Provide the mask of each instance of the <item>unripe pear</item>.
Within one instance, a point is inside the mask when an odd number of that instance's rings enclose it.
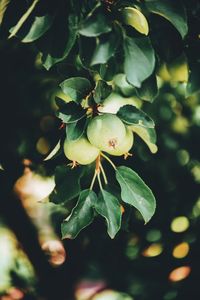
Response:
[[[116,114],[117,112],[120,108],[121,107],[125,105],[132,105],[138,107],[139,105],[138,99],[133,97],[129,98],[122,97],[122,96],[116,93],[111,93],[104,101],[100,107],[98,108],[99,112],[105,113],[109,113]]]
[[[126,135],[124,139],[117,147],[110,150],[111,151],[106,151],[110,154],[114,156],[120,156],[126,154],[128,154],[129,150],[132,148],[134,140],[133,132],[129,129],[127,127],[126,131]]]
[[[90,142],[92,144],[96,147],[103,151],[107,152],[118,147],[118,145],[122,143],[125,138],[126,134],[126,130],[125,126],[121,120],[115,115],[111,114],[105,114],[97,116],[96,117],[92,119],[88,125],[87,131],[87,135]]]
[[[78,162],[79,164],[86,165],[91,163],[96,159],[99,154],[100,151],[95,146],[91,145],[91,144],[85,136],[82,137],[76,140],[70,140],[70,141],[66,139],[64,143],[64,152],[66,157],[70,160]]]

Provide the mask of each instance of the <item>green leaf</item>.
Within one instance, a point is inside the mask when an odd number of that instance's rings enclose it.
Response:
[[[126,105],[122,107],[121,107],[117,113],[117,116],[125,123],[129,125],[136,124],[134,125],[139,125],[145,127],[153,128],[155,126],[154,122],[146,113],[132,105]]]
[[[103,80],[107,81],[111,81],[116,73],[117,72],[117,68],[118,68],[116,59],[113,57],[112,56],[106,64],[104,64],[98,65],[98,66],[97,70]]]
[[[103,36],[97,39],[96,44],[97,44],[93,54],[92,53],[91,61],[90,65],[92,66],[98,64],[105,64],[114,54],[118,46],[119,42],[119,36],[120,35],[111,33]]]
[[[53,16],[49,15],[44,15],[46,16],[35,17],[32,23],[30,28],[27,30],[20,30],[19,35],[19,36],[21,39],[21,41],[25,43],[32,42],[40,38],[51,26],[53,22],[54,18]],[[9,30],[12,32],[13,29]]]
[[[140,88],[143,81],[149,77],[153,72],[155,65],[155,58],[154,51],[150,42],[149,38],[145,37],[146,38],[135,38],[125,37],[124,42],[124,50],[125,54],[124,65],[124,69],[128,82],[129,82],[136,87]]]
[[[94,203],[94,207],[98,214],[99,214],[105,218],[107,223],[107,229],[108,233],[111,238],[114,238],[121,226],[121,211],[119,202],[117,198],[110,193],[104,190],[101,190],[98,197]]]
[[[149,188],[144,182],[138,175],[138,174],[129,168],[124,166],[121,166],[116,168],[116,178],[120,185],[121,189],[121,196],[123,201],[135,207],[142,215],[146,223],[150,220],[154,213],[155,212],[156,204],[155,198],[152,192]]]
[[[88,70],[92,70],[95,68],[91,66],[91,62],[92,56],[96,48],[96,44],[97,44],[96,38],[90,38],[82,36],[79,36],[79,52],[81,64]],[[90,51],[87,50],[90,49]]]
[[[3,20],[3,18],[8,6],[11,1],[12,0],[1,0],[0,3],[0,26]]]
[[[74,105],[73,101],[72,103],[70,99],[70,101],[64,101],[66,100],[57,96],[55,96],[55,102],[59,109],[61,109],[65,107],[66,105],[66,103],[68,103],[72,104],[73,102],[73,106]],[[64,93],[63,95],[66,97],[66,96]]]
[[[152,103],[155,98],[158,94],[158,89],[156,77],[154,74],[152,75],[144,81],[143,82],[140,88],[136,88],[136,92],[139,97],[144,100],[148,101]]]
[[[87,118],[85,117],[76,122],[68,124],[66,129],[67,133],[67,140],[75,140],[79,138],[83,135],[84,131],[85,131]]]
[[[125,7],[122,11],[122,18],[125,24],[129,25],[136,29],[139,32],[143,34],[148,35],[149,32],[149,28],[148,23],[146,17],[137,9],[132,7]]]
[[[140,136],[140,137],[147,145],[152,153],[156,153],[158,149],[157,145],[156,144],[156,133],[154,128],[147,128],[139,126],[138,126],[133,125],[129,127],[133,132]]]
[[[55,147],[53,149],[49,154],[44,160],[45,161],[50,160],[52,158],[60,151],[61,147],[61,141],[59,140]]]
[[[68,103],[63,103],[63,105],[60,104],[60,108],[59,109],[56,113],[57,117],[61,119],[64,123],[71,123],[76,122],[81,119],[85,116],[86,112],[82,107],[83,106],[79,105],[74,102],[70,102]],[[60,102],[65,102],[63,101],[58,98]],[[55,100],[59,101],[57,99]]]
[[[40,50],[43,54],[42,59],[44,67],[48,70],[55,64],[65,59],[74,45],[76,40],[77,35],[77,31],[76,26],[77,20],[76,16],[72,15],[67,16],[66,12],[64,9],[62,12],[58,13],[55,19],[53,24],[48,32],[37,41],[37,45]]]
[[[70,97],[73,101],[80,103],[90,92],[92,88],[90,81],[88,79],[81,77],[73,77],[64,81],[60,84],[61,90],[62,88],[63,93]]]
[[[95,37],[100,35],[104,33],[110,32],[112,29],[111,24],[109,20],[102,11],[100,11],[90,15],[92,16],[86,19],[80,26],[79,33],[84,36],[89,37]]]
[[[73,169],[67,166],[57,166],[55,172],[55,188],[53,192],[50,196],[50,201],[56,203],[56,204],[61,203],[72,200],[73,199],[79,195],[81,190],[80,187],[80,179],[82,175],[82,168],[78,167]]]
[[[109,96],[112,91],[112,86],[107,84],[105,81],[101,80],[100,79],[97,83],[96,88],[95,86],[94,94],[93,96],[96,103],[100,103]]]
[[[13,29],[11,33],[8,38],[11,38],[17,34],[20,29],[26,21],[31,14],[32,12],[33,11],[40,0],[34,0],[31,5],[28,9],[23,15]]]
[[[121,91],[119,92],[123,94],[123,95],[128,97],[129,96],[135,95],[135,89],[132,85],[127,82],[125,74],[121,73],[120,73],[115,76],[113,82],[114,80],[114,83],[115,89]]]
[[[80,194],[78,201],[71,214],[61,225],[62,239],[66,238],[73,239],[78,235],[81,230],[90,224],[91,224],[94,218],[94,214],[93,203],[96,202],[97,197],[95,193],[93,191],[89,190],[83,190]]]
[[[163,17],[173,24],[173,26],[178,30],[182,37],[183,38],[185,37],[188,31],[187,18],[185,9],[182,2],[183,1],[177,0],[176,1],[168,0],[154,1],[156,0],[152,1],[146,1],[146,5],[149,10],[150,11]]]

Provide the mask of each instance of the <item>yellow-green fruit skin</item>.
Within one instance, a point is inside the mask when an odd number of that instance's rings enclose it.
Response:
[[[91,145],[91,144],[86,137],[82,137],[77,140],[72,141],[68,141],[67,138],[64,143],[64,152],[66,157],[70,160],[75,161],[82,165],[86,165],[91,163],[96,159],[100,152],[95,146]]]
[[[108,153],[114,156],[120,156],[128,153],[129,152],[133,145],[134,139],[133,132],[131,130],[127,128],[126,131],[126,135],[124,139],[121,144],[120,144],[115,148],[111,149]]]
[[[96,117],[92,119],[88,125],[87,132],[87,136],[91,144],[103,151],[107,152],[117,147],[125,139],[126,134],[126,130],[125,126],[121,120],[115,115],[111,114],[105,114],[97,116]]]
[[[138,107],[138,99],[136,98],[127,98],[123,97],[120,95],[116,93],[111,93],[104,101],[102,105],[98,108],[99,112],[105,113],[109,113],[116,114],[117,112],[122,106],[127,105],[132,105]]]

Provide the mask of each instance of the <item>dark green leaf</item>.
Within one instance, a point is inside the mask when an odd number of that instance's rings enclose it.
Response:
[[[155,65],[155,60],[154,51],[151,44],[151,43],[148,37],[142,38],[135,38],[125,37],[124,42],[124,50],[125,54],[124,65],[124,69],[128,82],[129,82],[134,86],[140,88],[143,81],[149,77],[153,72]]]
[[[90,81],[88,79],[81,77],[73,77],[63,81],[60,85],[60,86],[63,92],[64,93],[68,96],[74,101],[80,103],[90,92],[92,88]]]
[[[44,16],[36,16],[33,20],[32,19],[30,24],[25,23],[22,28],[21,28],[17,34],[17,35],[21,40],[21,41],[25,43],[32,42],[38,39],[47,32],[47,31],[51,26],[53,22],[54,18],[54,17],[50,15],[46,15]],[[15,27],[14,27],[10,29],[11,34]]]
[[[116,59],[113,57],[112,56],[106,64],[102,64],[98,65],[98,66],[97,70],[103,80],[108,81],[112,80],[117,71],[117,67],[118,68]]]
[[[120,205],[118,200],[115,196],[108,192],[104,190],[100,190],[99,196],[94,203],[95,210],[96,210],[98,214],[102,215],[106,220],[108,233],[111,238],[114,238],[116,234],[119,230],[121,226],[121,212]]]
[[[90,38],[82,36],[80,36],[79,39],[79,51],[81,63],[84,64],[82,65],[88,69],[88,70],[93,69],[91,65],[92,52],[93,53],[95,51],[96,47],[96,38]],[[90,51],[87,50],[90,49]]]
[[[110,32],[112,28],[109,20],[105,15],[105,13],[101,12],[97,12],[91,15],[92,16],[86,19],[80,26],[79,33],[84,36],[91,37],[95,37],[100,35],[104,33]]]
[[[143,82],[140,88],[136,88],[137,95],[142,99],[148,101],[152,103],[155,98],[158,94],[158,89],[156,77],[154,74],[152,75],[144,81]]]
[[[134,125],[139,125],[145,127],[153,128],[155,126],[154,122],[146,113],[132,105],[126,105],[122,107],[121,107],[117,113],[117,116],[125,123],[129,125],[136,124]]]
[[[75,140],[81,137],[83,134],[85,130],[87,118],[85,117],[76,122],[68,124],[66,129],[67,131],[67,140]]]
[[[65,107],[66,103],[67,102],[63,99],[58,97],[55,97],[55,100],[56,104],[59,108],[60,109]],[[70,103],[72,103],[71,101]]]
[[[67,57],[70,51],[74,45],[76,40],[77,33],[76,24],[76,17],[72,15],[67,16],[64,9],[60,14],[58,14],[51,28],[41,39],[36,42],[38,46],[43,55],[42,59],[44,67],[48,70],[55,64],[61,61]]]
[[[132,85],[127,82],[125,74],[121,73],[119,74],[117,74],[114,78],[114,83],[116,90],[119,90],[123,95],[128,97],[129,96],[135,95],[135,89]]]
[[[82,168],[78,167],[73,169],[67,166],[57,166],[55,172],[55,183],[56,185],[54,190],[50,197],[51,202],[53,202],[57,204],[72,200],[73,199],[79,195],[80,191],[80,179],[82,175]]]
[[[152,192],[149,188],[144,182],[138,175],[138,174],[129,168],[124,166],[119,166],[121,167],[117,167],[116,174],[116,178],[120,185],[121,189],[121,196],[123,201],[137,208],[142,215],[146,223],[150,220],[154,213],[155,212],[156,204],[155,198]]]
[[[151,22],[151,41],[154,48],[156,54],[159,58],[165,62],[170,62],[180,56],[183,51],[183,41],[181,36],[174,26],[169,22],[166,21],[166,19],[158,15],[154,14],[153,13],[150,17],[152,21]]]
[[[63,104],[63,106],[60,106],[59,110],[56,113],[57,117],[61,119],[64,123],[72,123],[77,121],[81,119],[85,116],[86,112],[82,107],[74,102],[71,102]]]
[[[131,127],[130,125],[131,130],[135,133],[140,136],[140,137],[147,145],[152,153],[156,153],[158,149],[156,145],[156,133],[154,128],[141,127],[141,126],[132,125]]]
[[[18,21],[16,25],[14,27],[9,37],[7,38],[11,38],[16,35],[21,28],[30,16],[33,11],[37,5],[39,1],[40,0],[34,0],[27,10],[26,11],[21,17]]]
[[[97,83],[97,84],[94,91],[94,99],[96,103],[101,103],[104,99],[108,97],[112,91],[112,86],[107,84],[105,81],[101,80],[100,79]]]
[[[184,38],[188,31],[187,18],[185,10],[184,6],[183,8],[183,3],[179,0],[174,1],[168,0],[161,0],[159,1],[146,1],[146,5],[149,10],[154,13],[160,15],[168,20],[168,21],[172,23],[174,27],[178,30],[182,37],[183,38]]]
[[[89,190],[83,190],[80,194],[77,204],[72,211],[71,215],[61,224],[62,238],[66,238],[73,239],[78,235],[81,230],[90,224],[91,224],[94,218],[94,214],[93,203],[96,202],[97,197],[95,193],[93,191]]]
[[[110,180],[109,182],[105,187],[106,191],[110,193],[118,199],[122,198],[121,197],[121,190],[116,180],[115,179],[113,183],[113,177],[112,179],[112,183]]]
[[[119,42],[119,38],[118,34],[115,34],[111,33],[101,37],[96,40],[96,47],[91,57],[91,61],[90,65],[92,66],[98,64],[105,64],[114,54],[118,46]]]

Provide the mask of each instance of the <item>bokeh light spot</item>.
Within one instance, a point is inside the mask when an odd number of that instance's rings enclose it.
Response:
[[[187,217],[183,216],[179,216],[179,217],[174,218],[171,224],[171,230],[174,232],[179,233],[183,232],[187,230],[189,226],[189,221]]]
[[[172,253],[175,258],[179,258],[179,259],[183,258],[188,255],[190,248],[188,243],[184,242],[179,244],[173,249],[173,253]]]
[[[177,291],[170,291],[166,293],[163,299],[164,300],[170,300],[175,299],[177,295]]]
[[[152,242],[156,242],[160,240],[162,236],[162,232],[161,234],[160,230],[156,229],[152,229],[148,231],[146,235],[146,237],[147,241]]]
[[[42,131],[47,132],[53,129],[55,121],[54,117],[49,115],[45,116],[40,120],[40,127]]]
[[[197,163],[192,167],[191,172],[193,176],[195,181],[198,183],[200,183],[200,163],[199,162],[195,162]]]
[[[184,134],[188,132],[189,126],[190,125],[188,119],[185,117],[180,115],[176,117],[173,121],[171,125],[172,130],[177,133],[182,134]]]
[[[139,253],[139,248],[137,244],[138,244],[139,240],[137,236],[138,235],[132,235],[128,241],[128,243],[125,251],[125,255],[131,260],[133,260],[137,258]]]
[[[182,280],[188,277],[191,271],[191,268],[188,266],[181,266],[183,267],[179,267],[173,270],[169,275],[169,279],[170,281],[175,282]]]
[[[177,152],[177,156],[178,162],[181,163],[179,164],[183,166],[185,165],[189,162],[190,158],[188,151],[187,151],[183,149],[182,149]]]
[[[148,247],[142,252],[142,255],[146,257],[153,257],[157,256],[161,254],[163,250],[163,246],[159,243],[156,243],[152,244]]]
[[[92,300],[133,300],[133,298],[126,294],[122,293],[112,290],[104,290],[93,297]]]
[[[192,213],[193,217],[196,218],[200,216],[200,197],[199,197],[193,208]]]
[[[38,139],[36,146],[37,151],[41,154],[43,155],[47,154],[50,150],[50,145],[47,139],[43,137],[42,137]]]

